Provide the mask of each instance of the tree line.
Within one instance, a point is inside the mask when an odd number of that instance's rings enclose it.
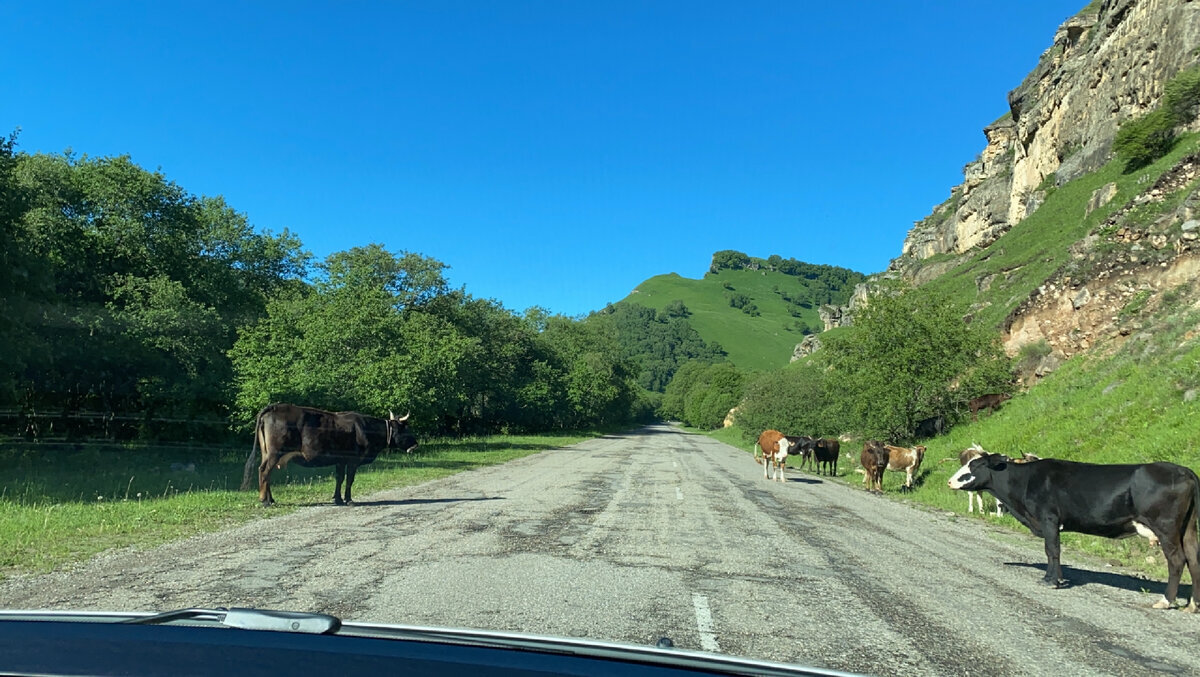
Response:
[[[722,250],[714,253],[711,260],[709,272],[716,273],[721,270],[762,269],[774,271],[797,278],[803,290],[796,299],[822,304],[847,305],[854,292],[855,286],[866,279],[865,275],[847,268],[822,264],[812,264],[774,254],[765,259],[750,256],[737,250]]]
[[[260,407],[275,401],[291,401],[329,409],[376,413],[410,411],[421,434],[454,434],[575,429],[645,420],[654,415],[653,389],[661,390],[681,359],[713,353],[680,318],[623,310],[570,319],[535,307],[519,313],[446,284],[444,263],[422,255],[368,243],[316,261],[293,232],[260,232],[221,198],[197,197],[158,173],[139,168],[130,158],[18,153],[14,135],[0,140],[0,345],[0,407],[9,436],[168,440],[217,440],[242,431]],[[678,359],[671,348],[645,352],[629,343],[649,327],[681,346]]]

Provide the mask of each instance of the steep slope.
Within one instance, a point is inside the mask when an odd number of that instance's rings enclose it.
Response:
[[[1107,165],[1118,125],[1158,106],[1169,78],[1195,62],[1200,44],[1200,3],[1173,0],[1106,0],[1089,4],[1082,12],[1059,27],[1052,44],[1023,83],[1008,94],[1009,112],[983,130],[988,143],[977,159],[964,167],[964,182],[951,191],[951,197],[912,229],[891,268],[917,280],[928,279],[945,270],[944,262],[932,270],[925,269],[927,260],[938,255],[960,255],[987,246],[1040,207],[1048,191]]]

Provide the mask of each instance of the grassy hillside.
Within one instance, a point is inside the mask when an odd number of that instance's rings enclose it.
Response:
[[[1200,134],[1185,135],[1170,153],[1156,162],[1135,172],[1123,173],[1123,162],[1115,159],[1098,171],[1078,178],[1060,187],[1050,189],[1045,202],[1033,213],[988,247],[969,254],[962,264],[925,285],[976,307],[976,319],[998,327],[1008,314],[1057,271],[1072,262],[1071,246],[1078,242],[1132,198],[1143,191],[1182,158],[1200,149]],[[1117,185],[1117,193],[1111,201],[1089,214],[1085,211],[1093,192],[1111,182]],[[930,258],[929,263],[944,260],[943,256]],[[985,290],[980,291],[980,283],[988,281]],[[1156,214],[1146,213],[1145,218],[1151,219]]]
[[[687,320],[706,341],[716,341],[723,347],[732,363],[743,369],[758,370],[779,368],[788,364],[795,346],[805,338],[795,327],[797,319],[818,330],[822,325],[816,307],[800,309],[801,317],[793,317],[788,310],[794,307],[785,301],[775,289],[799,295],[805,290],[799,278],[773,271],[759,270],[723,270],[698,279],[685,278],[673,273],[654,277],[645,281],[619,303],[634,303],[659,310],[675,300],[681,300],[692,314]],[[756,305],[760,315],[752,316],[730,305],[729,296],[734,293],[745,294]]]

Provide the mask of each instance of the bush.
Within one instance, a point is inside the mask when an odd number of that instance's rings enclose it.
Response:
[[[1171,149],[1175,139],[1174,131],[1175,121],[1166,108],[1160,107],[1141,117],[1128,120],[1120,125],[1114,141],[1114,152],[1126,162],[1126,172],[1148,165],[1164,155]]]
[[[1126,162],[1126,172],[1131,171],[1149,164],[1168,153],[1175,141],[1174,129],[1195,119],[1200,103],[1200,66],[1194,66],[1176,74],[1165,86],[1162,104],[1154,110],[1141,117],[1128,120],[1120,125],[1113,145],[1115,153]]]

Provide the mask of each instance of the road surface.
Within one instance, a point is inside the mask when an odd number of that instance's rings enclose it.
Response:
[[[665,636],[681,647],[881,675],[1145,674],[1153,671],[1200,675],[1199,616],[1149,609],[1165,585],[1066,559],[1075,586],[1057,591],[1038,586],[1045,562],[1041,543],[1030,536],[1014,536],[982,522],[913,507],[837,482],[793,472],[786,483],[768,482],[747,452],[661,424],[623,435],[612,435],[408,488],[367,496],[356,508],[316,507],[155,548],[106,554],[70,571],[13,579],[0,584],[0,607],[162,610],[198,606],[245,606],[327,612],[349,620],[496,629],[650,644]],[[276,499],[287,502],[286,486]]]

